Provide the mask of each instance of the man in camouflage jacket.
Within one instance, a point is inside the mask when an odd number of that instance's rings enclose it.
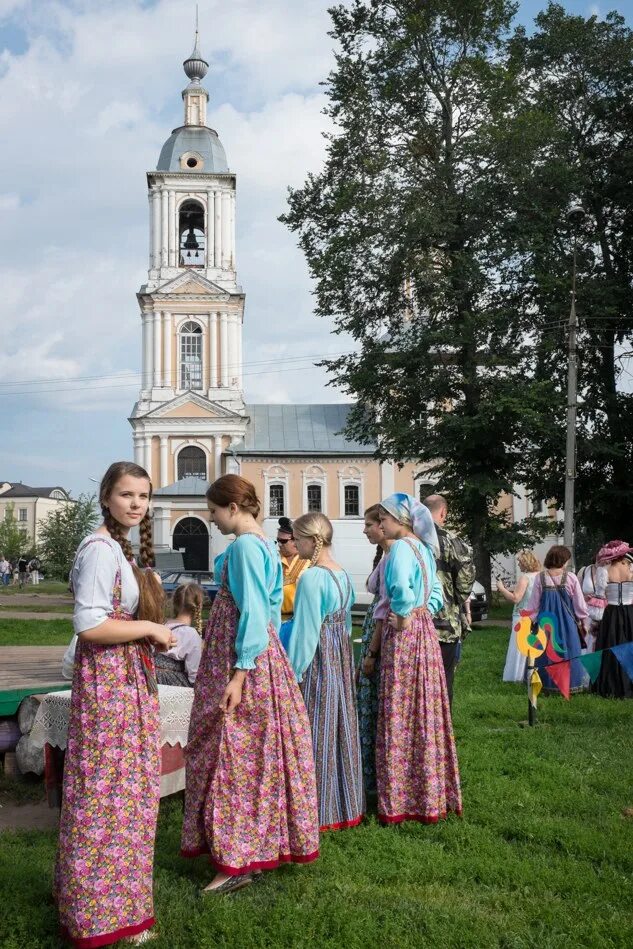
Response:
[[[423,501],[429,509],[436,526],[440,551],[437,561],[437,569],[443,591],[444,606],[433,618],[440,643],[449,699],[452,705],[454,673],[458,658],[459,647],[465,635],[465,620],[463,608],[471,593],[475,579],[475,568],[471,549],[464,540],[444,527],[448,512],[446,499],[439,495],[431,495]]]

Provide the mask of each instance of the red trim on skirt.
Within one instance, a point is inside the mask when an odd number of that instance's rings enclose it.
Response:
[[[307,855],[296,855],[288,854],[280,855],[278,859],[266,861],[255,861],[244,867],[238,868],[227,866],[214,859],[206,848],[197,848],[193,850],[180,850],[180,856],[186,858],[193,858],[198,856],[207,855],[215,868],[219,871],[231,876],[240,876],[258,870],[271,870],[276,868],[283,864],[292,863],[296,863],[303,864],[311,862],[317,859],[319,855],[319,850]]]
[[[71,943],[77,949],[97,949],[99,947],[111,944],[121,939],[139,934],[155,925],[155,918],[152,917],[141,923],[119,929],[109,933],[91,937],[74,938],[65,927],[61,927],[61,934],[64,939]]]
[[[333,830],[338,830],[351,828],[357,826],[362,822],[364,815],[361,814],[359,817],[350,820],[322,826],[318,829],[322,832]]]
[[[427,824],[434,824],[446,819],[450,813],[454,813],[458,817],[462,815],[462,808],[458,810],[444,812],[440,815],[433,816],[416,814],[386,815],[378,814],[378,819],[380,823],[387,824],[394,824],[406,821],[415,821]]]

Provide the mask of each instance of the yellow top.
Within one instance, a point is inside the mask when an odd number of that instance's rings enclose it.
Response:
[[[283,598],[281,611],[283,621],[290,619],[294,612],[294,604],[297,582],[304,571],[309,567],[310,561],[301,559],[297,554],[289,561],[284,557],[281,558],[283,573]]]

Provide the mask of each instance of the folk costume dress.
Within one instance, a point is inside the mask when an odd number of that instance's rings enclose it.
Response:
[[[596,650],[607,650],[611,647],[633,642],[633,581],[608,582],[606,586],[606,598],[607,602],[596,639]],[[633,699],[633,682],[616,657],[609,650],[602,654],[602,662],[600,672],[592,690],[605,697]]]
[[[559,689],[548,673],[545,667],[554,662],[570,659],[570,691],[580,691],[587,687],[589,678],[579,658],[583,650],[577,626],[576,620],[588,623],[588,612],[582,591],[576,575],[565,571],[560,575],[553,575],[546,571],[542,571],[536,576],[527,609],[528,614],[539,622],[548,622],[554,626],[555,644],[549,636],[546,651],[537,658],[535,664],[543,684],[543,690],[555,694],[559,694]]]
[[[432,552],[427,544],[416,538],[407,537],[397,540],[391,547],[385,570],[385,584],[392,611],[398,615],[411,617],[412,623],[407,629],[397,630],[387,622],[383,629],[381,652],[381,675],[376,750],[376,766],[379,821],[385,823],[399,823],[406,820],[434,823],[446,817],[449,812],[461,813],[462,805],[459,772],[441,649],[431,615],[442,607],[442,592]]]
[[[221,587],[214,601],[205,633],[203,655],[196,679],[186,755],[186,790],[181,852],[187,858],[207,853],[216,869],[233,876],[290,862],[306,863],[318,857],[319,840],[315,778],[310,729],[305,706],[293,672],[278,637],[282,591],[282,567],[274,545],[255,534],[243,534],[230,545],[223,565]],[[223,713],[218,706],[235,668],[247,670],[240,704],[230,713]]]
[[[193,687],[199,666],[202,652],[202,640],[197,630],[192,626],[185,624],[180,624],[174,621],[169,621],[165,624],[173,631],[177,639],[176,645],[167,651],[156,654],[155,659],[157,680],[159,684],[180,687]]]
[[[521,611],[526,609],[530,599],[535,579],[537,575],[534,571],[526,574],[528,582],[526,589],[519,602],[513,605],[510,636],[502,678],[503,682],[516,682],[520,683],[524,682],[527,663],[527,657],[520,652],[517,646],[514,628],[521,615]]]
[[[295,603],[295,612],[288,644],[288,656],[301,686],[312,731],[312,742],[316,773],[320,831],[350,828],[360,823],[364,814],[364,801],[362,767],[354,677],[354,665],[351,641],[351,607],[355,599],[350,579],[345,571],[335,571],[316,565],[303,574],[299,581]]]
[[[154,925],[152,883],[154,844],[160,792],[159,709],[151,650],[146,641],[103,645],[78,640],[75,658],[54,889],[63,935],[80,949],[93,949],[142,932]],[[76,634],[96,627],[107,619],[134,620],[138,605],[138,584],[118,542],[104,535],[94,533],[80,544],[71,575],[75,604],[73,622]]]
[[[365,792],[376,793],[375,751],[376,735],[379,700],[380,670],[380,658],[375,659],[373,676],[365,676],[362,665],[370,647],[376,621],[380,619],[384,620],[388,614],[388,603],[384,590],[384,573],[387,555],[383,555],[377,566],[372,572],[367,582],[367,590],[375,596],[368,608],[363,625],[360,655],[357,694],[357,702]],[[379,613],[383,605],[383,614]]]

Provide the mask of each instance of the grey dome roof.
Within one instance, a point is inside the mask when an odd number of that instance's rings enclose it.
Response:
[[[162,148],[157,166],[157,171],[182,171],[180,159],[183,154],[190,152],[195,152],[203,158],[203,167],[183,169],[189,172],[216,173],[228,173],[229,169],[224,149],[215,130],[209,128],[205,126],[183,126],[174,130]]]

